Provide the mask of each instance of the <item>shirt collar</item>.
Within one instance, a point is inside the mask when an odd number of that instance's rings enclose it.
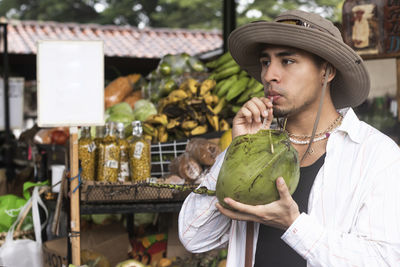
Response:
[[[353,142],[360,143],[361,141],[361,137],[359,132],[361,121],[360,121],[355,113],[352,108],[344,108],[337,111],[343,116],[343,118],[342,122],[338,129],[340,131],[347,133],[350,138]]]

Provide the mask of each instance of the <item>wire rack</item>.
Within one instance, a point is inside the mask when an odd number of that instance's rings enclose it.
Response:
[[[166,188],[159,188],[151,186],[146,182],[139,183],[135,182],[125,182],[121,183],[119,182],[115,183],[92,181],[83,181],[81,189],[81,201],[85,203],[128,203],[151,202],[155,202],[180,201],[185,199],[192,189],[195,189],[196,185],[188,185],[186,191],[182,191]]]
[[[176,141],[165,143],[159,143],[151,145],[151,160],[152,158],[151,167],[151,176],[159,178],[165,176],[169,174],[168,166],[172,160],[185,152],[186,146],[189,141],[185,140],[186,141]]]

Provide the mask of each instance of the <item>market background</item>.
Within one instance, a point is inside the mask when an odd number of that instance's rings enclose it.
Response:
[[[72,0],[22,1],[0,0],[1,30],[0,45],[0,104],[0,194],[22,196],[22,186],[27,181],[51,183],[55,165],[68,165],[68,128],[41,128],[37,126],[37,96],[36,69],[37,41],[42,40],[100,40],[104,41],[105,115],[107,121],[123,122],[126,127],[134,120],[142,120],[145,135],[152,144],[152,177],[166,180],[171,177],[170,163],[183,154],[193,154],[186,146],[192,139],[201,138],[203,151],[213,158],[229,144],[229,130],[233,116],[244,102],[252,96],[260,96],[260,87],[226,55],[226,38],[234,28],[254,20],[270,20],[283,11],[289,9],[299,9],[317,12],[334,22],[342,32],[345,41],[363,57],[371,76],[372,88],[367,101],[355,109],[358,116],[388,135],[400,144],[400,133],[398,115],[398,103],[400,87],[400,28],[399,24],[400,4],[390,0],[358,0],[272,1],[268,0],[214,1],[187,0],[113,1],[102,0],[86,1]],[[154,267],[163,258],[192,266],[213,266],[223,261],[225,250],[218,250],[200,255],[191,254],[184,250],[177,236],[177,214],[186,193],[160,195],[161,189],[144,197],[132,196],[132,190],[138,190],[132,183],[98,186],[89,183],[81,185],[81,248],[100,251],[114,264],[130,258],[149,263],[145,255],[152,255]],[[57,234],[51,231],[51,223],[43,232],[43,238],[48,241],[46,255],[61,255],[63,262],[70,262],[71,252],[67,245],[69,204],[65,197],[58,219],[59,229]],[[354,42],[354,12],[363,9],[370,31],[367,44],[361,47]],[[188,163],[196,160],[194,155],[181,166],[193,164],[199,171],[192,175],[176,169],[173,174],[187,184],[197,184],[212,163]],[[54,220],[58,192],[50,191],[42,195]],[[229,93],[229,85],[241,80],[244,85],[236,89],[237,94]],[[116,199],[101,193],[106,190],[121,192]],[[5,88],[3,81],[6,76],[8,80],[8,104],[4,98]],[[110,236],[93,242],[94,238],[107,231]],[[60,266],[47,257],[45,266]],[[184,119],[180,114],[192,114]],[[109,252],[114,246],[118,253]],[[217,149],[210,153],[209,147]],[[3,44],[7,37],[7,47]],[[92,126],[93,138],[95,130]]]

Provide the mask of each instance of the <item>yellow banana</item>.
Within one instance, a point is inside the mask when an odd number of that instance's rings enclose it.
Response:
[[[153,126],[148,123],[143,123],[142,127],[145,134],[152,135],[154,134],[155,130],[155,128]]]
[[[225,98],[221,98],[218,103],[213,109],[213,113],[216,115],[220,113],[222,109],[226,106],[227,100],[226,102]]]
[[[147,118],[145,122],[151,124],[160,124],[166,126],[168,123],[168,119],[166,115],[164,114],[154,114],[156,115],[152,115]]]
[[[208,128],[208,126],[206,125],[200,125],[202,126],[198,126],[191,131],[190,132],[191,135],[196,135],[205,134],[207,132]]]
[[[219,130],[222,131],[228,131],[226,130],[230,129],[230,125],[229,124],[226,120],[222,119],[221,119],[219,123]]]
[[[169,130],[174,128],[180,125],[180,122],[178,120],[174,119],[170,119],[170,120],[166,126],[167,129]]]
[[[182,129],[187,130],[191,130],[198,126],[198,122],[196,121],[190,120],[188,121],[184,121],[181,126]]]
[[[212,103],[213,105],[219,103],[219,97],[216,95],[212,95],[213,98]]]
[[[198,84],[197,80],[191,78],[187,80],[188,84],[188,87],[192,94],[195,95],[196,95],[198,90],[197,86],[198,88]]]
[[[203,96],[213,88],[215,87],[216,83],[216,81],[212,79],[208,79],[204,81],[203,81],[200,87],[200,95],[204,95]]]
[[[160,126],[158,129],[158,141],[161,142],[167,142],[168,138],[168,133],[166,132],[166,128],[164,126]]]
[[[207,93],[203,98],[205,103],[208,105],[212,105],[213,101],[213,96],[211,94]]]
[[[188,96],[188,94],[183,90],[177,89],[179,90],[174,90],[167,96],[170,98],[176,98],[182,100],[187,98]]]
[[[219,119],[217,115],[214,115],[206,114],[207,119],[210,124],[214,129],[215,131],[219,131]]]

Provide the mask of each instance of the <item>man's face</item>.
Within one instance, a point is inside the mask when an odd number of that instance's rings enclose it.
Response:
[[[293,48],[281,46],[268,46],[261,52],[260,63],[262,67],[261,76],[262,83],[264,84],[264,92],[266,97],[273,99],[274,111],[274,116],[279,117],[290,116],[311,109],[317,109],[321,92],[324,70],[317,66],[312,55],[305,51]]]

